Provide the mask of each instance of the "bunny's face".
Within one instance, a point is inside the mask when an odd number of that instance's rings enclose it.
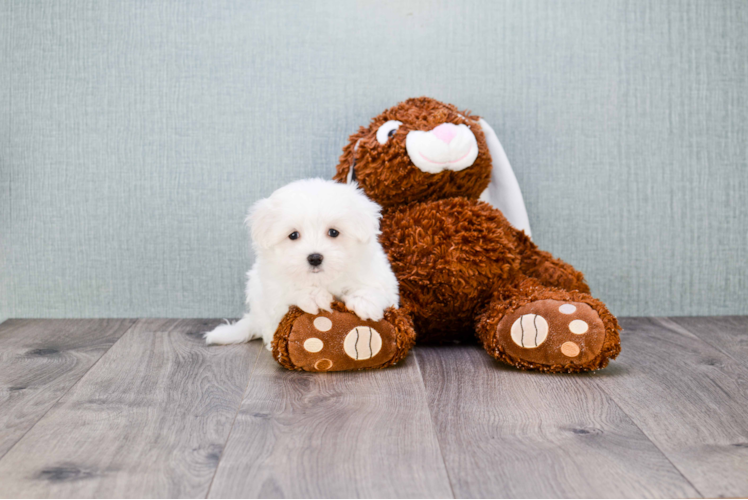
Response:
[[[386,208],[414,202],[432,201],[452,197],[462,197],[477,199],[489,184],[491,172],[491,158],[478,117],[457,110],[453,105],[445,104],[430,98],[422,97],[408,100],[387,110],[373,120],[368,128],[362,128],[352,136],[341,157],[334,179],[340,182],[357,182],[370,198]]]

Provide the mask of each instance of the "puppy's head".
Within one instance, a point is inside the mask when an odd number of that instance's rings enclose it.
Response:
[[[258,202],[253,206],[247,219],[250,228],[255,251],[280,271],[290,276],[322,283],[331,281],[349,270],[361,257],[363,247],[375,243],[379,230],[380,206],[368,199],[355,185],[315,179],[295,181],[277,190],[269,197]]]

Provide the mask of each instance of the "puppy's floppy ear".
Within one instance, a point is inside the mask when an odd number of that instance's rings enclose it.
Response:
[[[266,249],[273,245],[277,241],[279,228],[277,223],[278,209],[275,202],[268,198],[257,201],[251,208],[245,222],[249,227],[252,240],[255,246],[259,248]]]
[[[372,201],[353,183],[349,188],[352,192],[350,199],[350,208],[341,220],[341,229],[363,243],[366,243],[380,234],[379,225],[379,221],[381,217],[381,207],[376,203]]]

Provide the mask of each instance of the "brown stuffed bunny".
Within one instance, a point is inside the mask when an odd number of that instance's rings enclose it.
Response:
[[[313,317],[293,307],[277,330],[273,344],[275,358],[287,368],[321,371],[384,367],[403,359],[416,338],[420,342],[441,342],[472,339],[476,335],[490,356],[519,368],[550,372],[579,372],[604,368],[620,351],[619,324],[603,303],[591,296],[581,271],[539,249],[530,239],[527,218],[516,181],[498,140],[488,124],[476,116],[430,98],[415,98],[388,109],[352,136],[342,155],[334,179],[340,182],[355,182],[384,209],[380,238],[400,285],[401,309],[388,311],[384,320],[376,324],[360,320],[338,303],[333,311]],[[325,349],[311,352],[304,345],[325,345]],[[492,200],[501,210],[480,199]],[[320,322],[327,330],[314,328]]]

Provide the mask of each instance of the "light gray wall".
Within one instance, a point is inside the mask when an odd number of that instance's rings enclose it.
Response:
[[[383,109],[409,96],[429,95],[481,114],[497,129],[523,188],[537,243],[585,271],[594,291],[620,315],[748,314],[748,208],[748,4],[744,1],[480,1],[420,2],[126,1],[0,1],[0,266],[0,317],[172,316],[201,317],[236,316],[242,312],[244,271],[252,264],[242,223],[248,205],[285,183],[305,176],[330,176],[347,136]]]

